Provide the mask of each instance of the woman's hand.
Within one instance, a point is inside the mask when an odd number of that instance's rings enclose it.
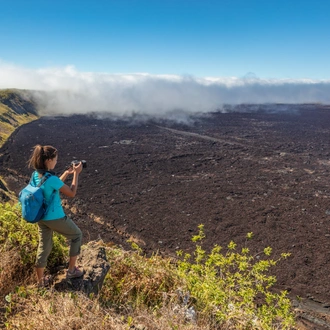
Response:
[[[78,179],[79,173],[81,173],[83,167],[81,162],[77,164],[75,164],[69,169],[65,172],[69,174],[69,170],[72,175],[73,172],[73,177],[72,182],[70,187],[67,185],[65,183],[59,191],[68,197],[73,197],[76,195],[78,184]]]
[[[79,162],[79,163],[72,166],[72,168],[73,172],[71,173],[77,173],[77,174],[81,173],[83,167],[82,166],[82,162]]]
[[[68,176],[69,175],[74,173],[73,167],[71,166],[64,172],[67,172]]]

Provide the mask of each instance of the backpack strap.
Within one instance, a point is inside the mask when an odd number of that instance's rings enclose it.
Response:
[[[38,185],[38,187],[39,187],[44,184],[44,183],[48,178],[52,176],[52,174],[48,172],[46,172],[42,177]]]
[[[45,171],[42,176],[40,181],[37,186],[38,187],[42,186],[48,178],[49,178],[53,175],[55,175],[51,172]],[[47,207],[44,215],[46,215],[48,212],[53,202],[55,196],[56,190],[54,190],[51,195],[50,200],[50,201],[47,205]],[[34,175],[35,172],[33,172],[31,178],[30,183],[32,182]]]
[[[38,187],[42,186],[47,179],[52,176],[52,173],[48,172],[45,172],[41,178],[40,181],[36,187]],[[34,178],[34,176],[36,171],[34,171],[31,176],[29,184],[30,182],[31,186]]]

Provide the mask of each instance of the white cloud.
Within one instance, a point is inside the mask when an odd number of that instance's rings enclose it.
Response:
[[[223,104],[260,103],[330,103],[330,80],[319,81],[306,79],[302,80],[287,80],[261,79],[251,74],[243,78],[230,77],[224,78],[211,77],[199,78],[187,76],[165,75],[151,75],[146,73],[126,74],[118,74],[79,72],[72,66],[37,69],[28,69],[0,61],[0,88],[17,88],[51,92],[46,99],[43,99],[44,113],[59,114],[83,113],[100,111],[121,115],[129,115],[133,113],[161,116],[176,110],[182,110],[189,113],[213,111],[222,108]]]

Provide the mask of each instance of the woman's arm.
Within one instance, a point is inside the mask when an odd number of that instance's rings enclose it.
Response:
[[[61,176],[59,177],[61,181],[65,182],[65,181],[69,175],[73,173],[73,170],[71,169],[67,169],[69,170],[65,170]]]
[[[82,163],[80,163],[78,164],[73,166],[73,175],[72,182],[70,188],[69,186],[65,184],[61,187],[60,192],[67,196],[68,197],[73,197],[76,195],[78,184],[78,177],[82,170]],[[62,178],[65,174],[66,170],[60,178],[63,182]],[[69,172],[67,175],[70,174]]]

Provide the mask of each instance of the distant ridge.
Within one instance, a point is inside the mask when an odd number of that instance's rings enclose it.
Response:
[[[0,89],[0,148],[15,129],[20,126],[24,124],[37,119],[38,118],[37,103],[34,99],[32,92],[27,90],[9,89]]]
[[[31,91],[14,89],[0,89],[0,148],[4,144],[11,134],[20,126],[39,118],[37,110],[37,104],[34,99]],[[13,196],[9,190],[7,189],[5,181],[0,176],[0,201],[6,202],[12,199]]]

